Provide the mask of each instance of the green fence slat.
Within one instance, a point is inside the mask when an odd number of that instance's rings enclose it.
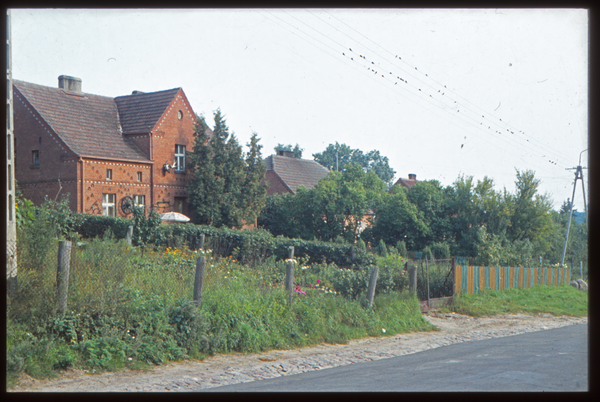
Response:
[[[468,291],[468,266],[461,266],[461,291],[465,293],[465,295]]]
[[[478,267],[474,267],[474,272],[473,281],[474,279],[473,290],[474,294],[478,294],[479,292],[479,267],[477,266]]]
[[[496,276],[495,283],[495,288],[496,290],[500,290],[500,267],[495,267],[495,278]]]

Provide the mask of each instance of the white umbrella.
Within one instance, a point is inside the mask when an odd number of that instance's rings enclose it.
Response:
[[[174,212],[169,212],[161,214],[160,213],[160,218],[164,221],[185,222],[189,222],[190,220],[188,217],[180,213]]]

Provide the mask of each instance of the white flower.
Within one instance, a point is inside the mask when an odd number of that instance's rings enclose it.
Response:
[[[385,333],[386,332],[385,328],[382,328],[382,332]]]

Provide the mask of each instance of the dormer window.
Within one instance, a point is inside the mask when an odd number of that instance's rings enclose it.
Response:
[[[185,170],[185,145],[176,145],[175,148],[175,171],[182,172]]]

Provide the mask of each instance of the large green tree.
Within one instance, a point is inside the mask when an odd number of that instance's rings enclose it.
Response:
[[[214,114],[214,126],[211,137],[204,116],[198,117],[195,129],[195,140],[192,152],[188,154],[189,166],[191,178],[188,183],[189,202],[193,209],[193,219],[195,223],[215,226],[240,227],[246,223],[253,223],[255,218],[263,207],[266,188],[260,185],[264,174],[257,137],[254,134],[250,144],[250,151],[246,160],[239,144],[234,134],[230,134],[224,117],[219,108]]]
[[[311,190],[300,187],[295,195],[275,195],[268,197],[267,206],[259,218],[259,225],[277,235],[281,234],[290,237],[300,237],[306,239],[315,239],[329,241],[340,237],[352,243],[358,236],[361,222],[368,210],[385,194],[385,183],[373,172],[365,172],[359,164],[349,164],[344,172],[332,171]]]
[[[430,231],[424,219],[423,212],[419,211],[416,205],[409,201],[407,195],[407,191],[404,187],[398,186],[394,186],[391,194],[385,193],[374,207],[374,211],[375,215],[373,228],[369,231],[371,235],[371,244],[376,244],[382,239],[386,244],[395,246],[399,241],[405,241],[406,245],[409,250],[415,250],[420,249],[425,244]]]
[[[349,163],[357,163],[367,171],[372,171],[389,186],[393,179],[395,172],[389,165],[389,161],[387,157],[381,155],[379,151],[373,150],[366,154],[362,151],[358,149],[352,149],[348,145],[336,143],[330,144],[323,152],[314,154],[313,159],[330,170],[344,171]]]

